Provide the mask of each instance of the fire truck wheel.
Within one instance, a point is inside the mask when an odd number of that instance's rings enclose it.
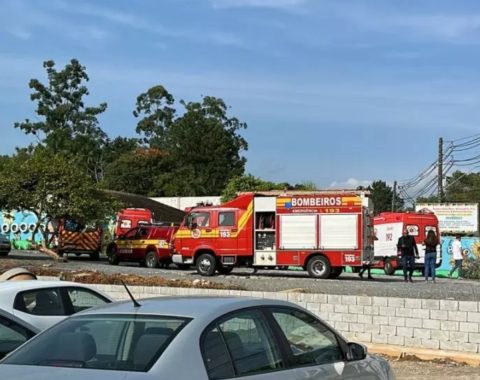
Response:
[[[116,251],[115,246],[109,246],[107,250],[107,255],[109,264],[114,265],[118,265],[119,263],[119,259],[115,252]]]
[[[323,256],[318,255],[311,257],[307,264],[307,270],[310,276],[315,278],[324,279],[329,278],[331,271],[331,266],[329,260]]]
[[[215,257],[211,254],[206,253],[201,255],[197,258],[196,264],[196,268],[198,273],[203,276],[213,276],[217,268],[217,262]]]
[[[154,251],[149,251],[146,255],[145,260],[146,266],[149,268],[158,268],[158,260]]]
[[[384,265],[384,271],[386,275],[394,275],[397,268],[394,267],[390,259],[386,259]]]
[[[343,267],[333,267],[329,276],[330,279],[334,279],[339,277],[342,273],[343,271]]]

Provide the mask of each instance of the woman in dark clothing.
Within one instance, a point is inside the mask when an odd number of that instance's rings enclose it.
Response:
[[[433,282],[435,283],[435,266],[436,262],[437,246],[439,243],[438,237],[433,230],[429,230],[426,238],[423,242],[425,246],[424,267],[425,277],[425,281],[428,281],[429,276],[431,277]]]

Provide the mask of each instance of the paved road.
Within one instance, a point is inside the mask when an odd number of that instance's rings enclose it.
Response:
[[[343,273],[337,280],[318,280],[309,278],[306,272],[293,270],[284,271],[276,270],[261,270],[252,275],[252,269],[246,268],[237,268],[229,275],[225,276],[221,275],[208,278],[209,280],[243,287],[247,290],[268,291],[277,291],[301,288],[309,292],[334,294],[403,297],[408,298],[441,299],[452,299],[468,301],[478,301],[480,297],[480,281],[442,279],[438,279],[436,284],[426,283],[420,277],[416,278],[414,284],[404,283],[401,276],[395,276],[375,275],[375,280],[371,281],[360,279],[357,274],[349,273]],[[87,255],[79,256],[69,255],[69,263],[54,263],[42,253],[23,251],[12,251],[8,257],[0,260],[8,260],[17,259],[25,265],[36,265],[41,266],[51,264],[53,268],[79,270],[96,270],[107,273],[123,273],[147,276],[159,276],[169,279],[193,279],[202,278],[193,270],[177,270],[173,264],[170,269],[150,269],[142,267],[135,263],[123,263],[118,266],[112,266],[103,258],[99,261],[91,261]]]
[[[465,366],[454,363],[441,363],[412,361],[390,361],[395,373],[397,380],[423,380],[427,379],[436,380],[449,380],[453,379],[458,380],[480,380],[480,368],[478,367]]]

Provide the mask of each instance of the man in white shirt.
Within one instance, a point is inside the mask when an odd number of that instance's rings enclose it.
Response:
[[[456,235],[456,237],[451,246],[453,259],[455,260],[455,265],[450,272],[448,276],[450,278],[457,268],[458,268],[458,274],[459,278],[462,277],[462,265],[464,257],[462,248],[461,243],[461,237],[460,235]]]

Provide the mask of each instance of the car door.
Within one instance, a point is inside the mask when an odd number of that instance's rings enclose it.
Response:
[[[102,295],[95,292],[89,289],[84,288],[80,287],[65,287],[60,289],[62,293],[66,312],[68,315],[76,313],[92,307],[100,306],[112,302],[106,298]]]
[[[7,354],[12,351],[31,338],[38,332],[33,326],[28,326],[18,320],[12,315],[0,311],[0,360]]]
[[[286,307],[269,308],[272,317],[271,321],[281,333],[282,340],[287,348],[288,365],[292,372],[291,379],[318,380],[349,379],[364,380],[381,380],[385,379],[374,363],[370,363],[371,359],[367,357],[361,360],[347,360],[347,343],[325,324],[311,315],[300,310]]]
[[[232,211],[218,211],[218,228],[219,232],[218,239],[218,244],[215,246],[218,247],[217,253],[223,255],[238,255],[238,241],[237,236],[238,232],[237,217],[236,213],[233,209]]]

